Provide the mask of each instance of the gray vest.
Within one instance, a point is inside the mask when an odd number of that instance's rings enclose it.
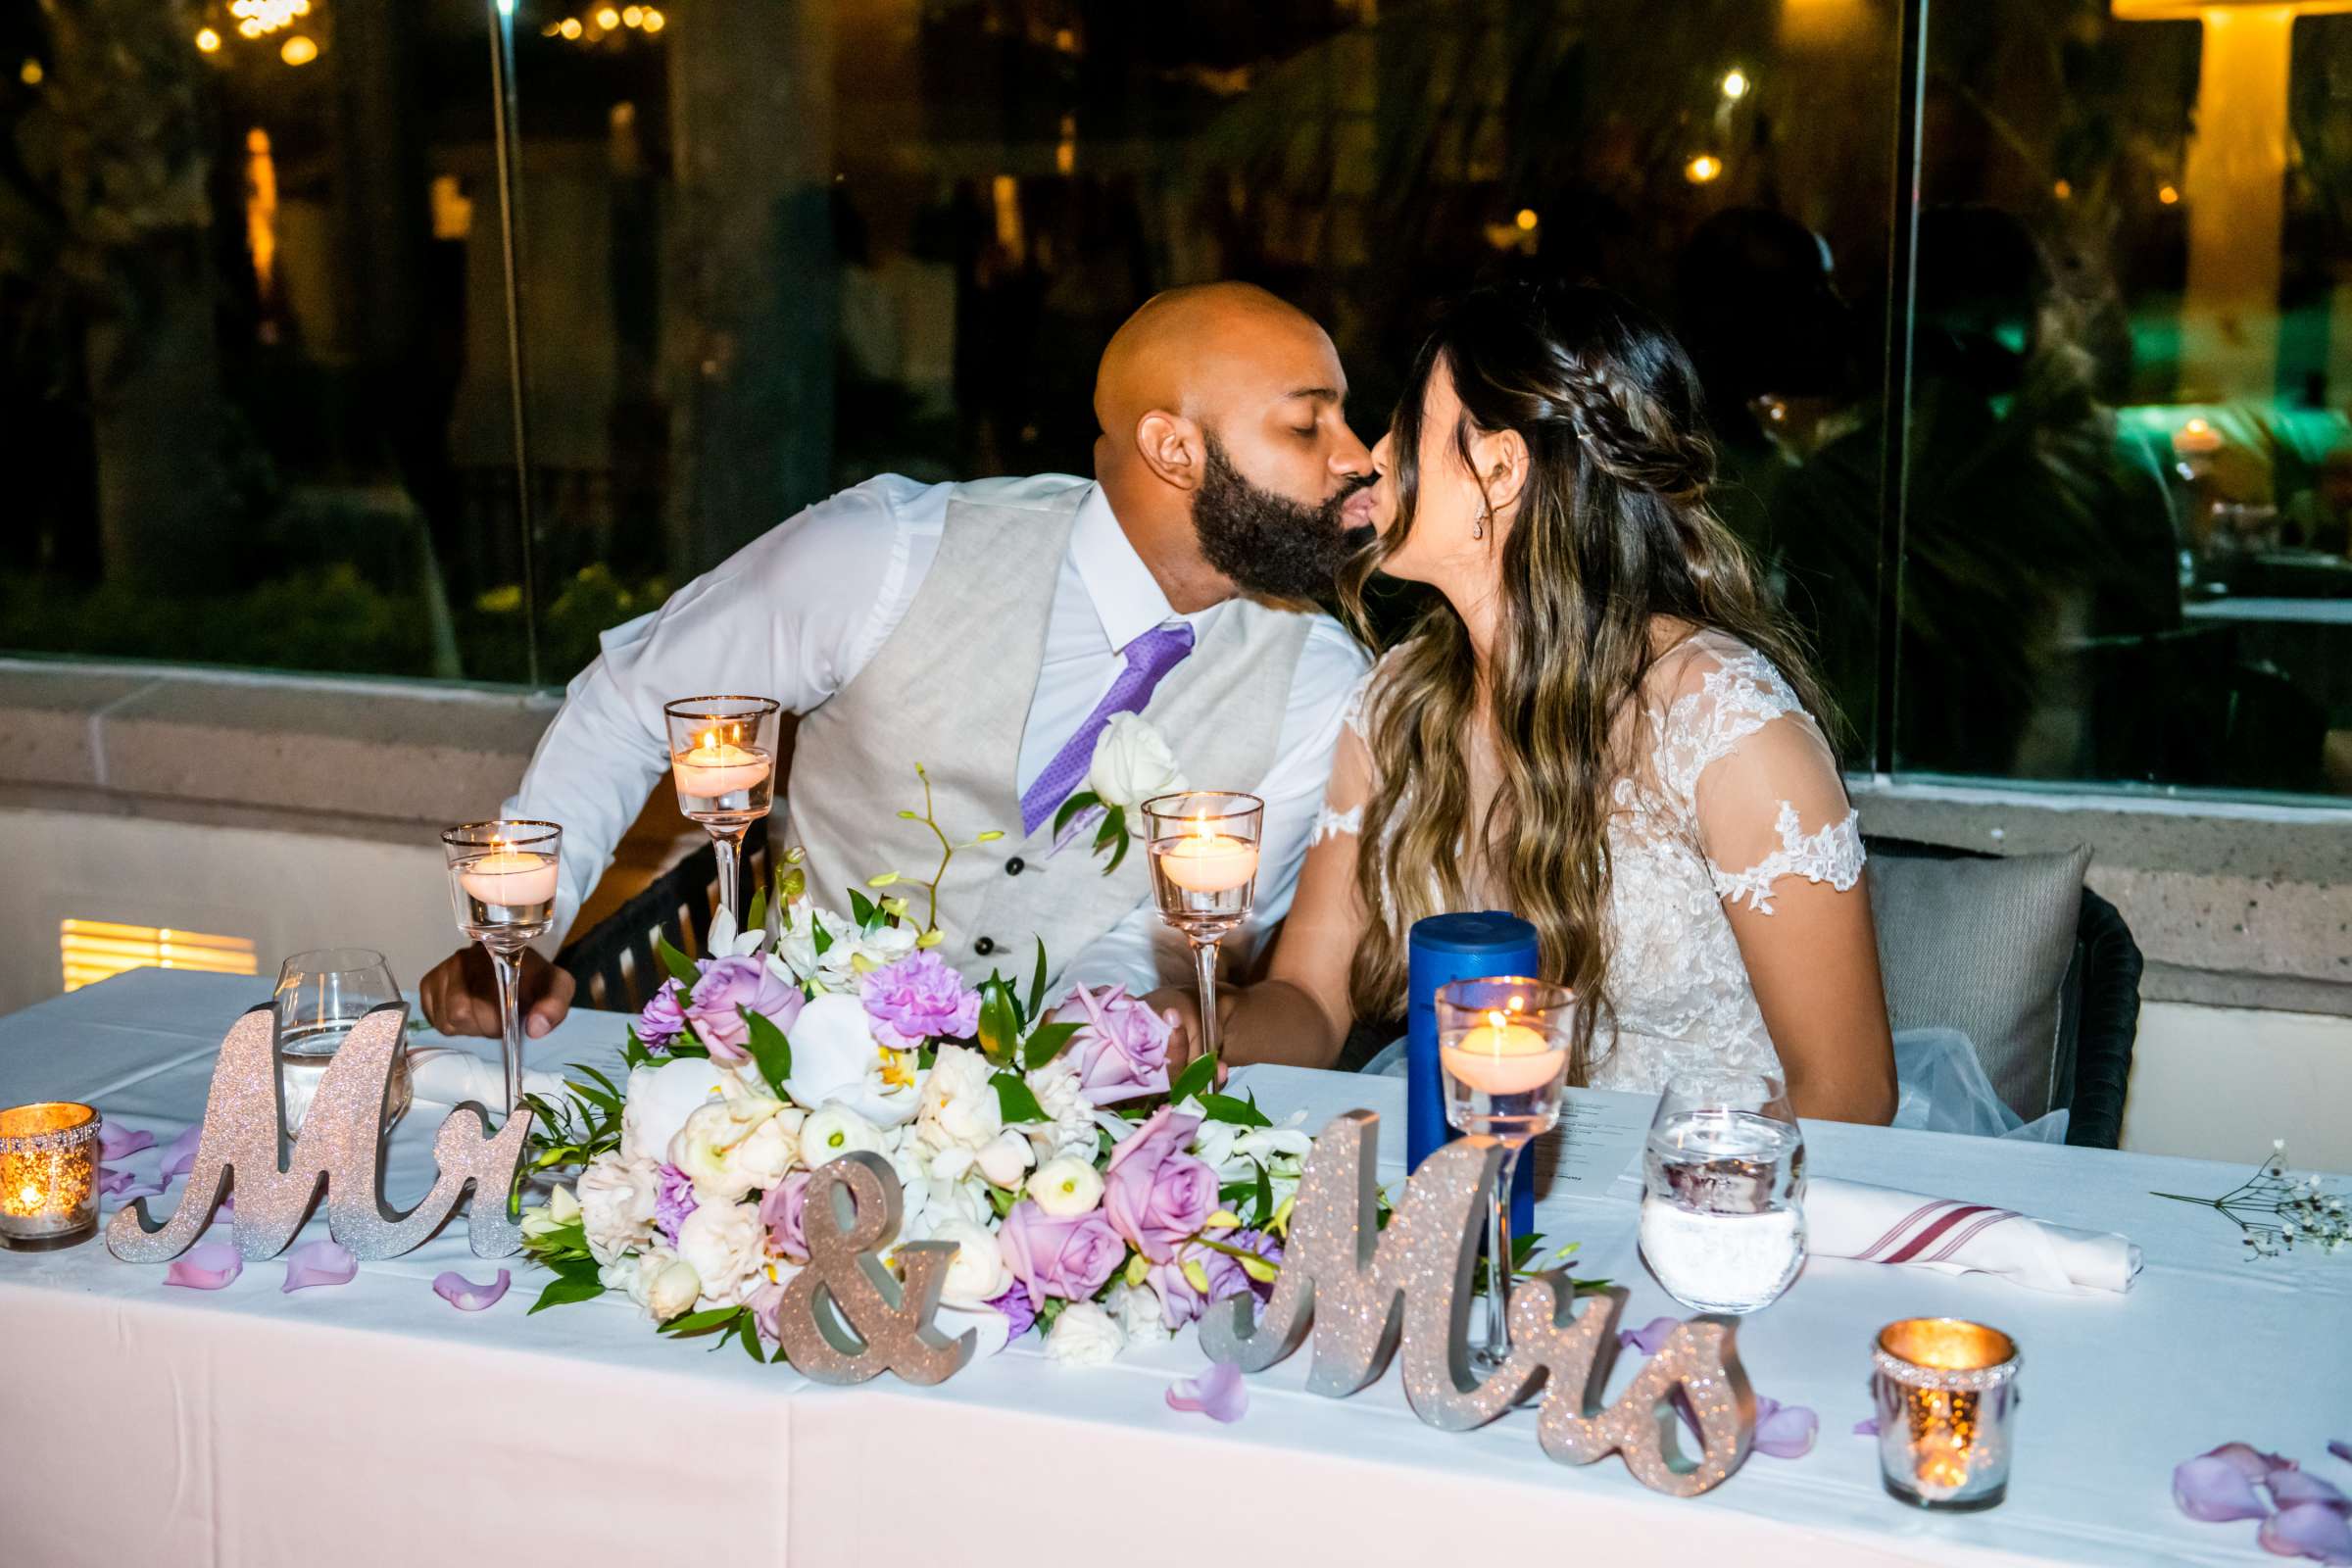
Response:
[[[923,803],[916,762],[927,768],[936,821],[956,844],[997,828],[1004,838],[956,853],[940,889],[941,955],[973,981],[997,969],[1025,986],[1042,937],[1053,975],[1151,896],[1145,857],[1138,845],[1109,876],[1082,835],[1054,856],[1051,821],[1022,836],[1018,759],[1059,573],[1086,486],[1007,500],[1003,486],[981,481],[960,486],[948,508],[938,555],[903,619],[862,671],[801,721],[787,784],[785,842],[803,846],[811,899],[846,912],[846,890],[884,870],[927,878],[938,864],[939,846],[926,827],[896,814]],[[1312,617],[1239,599],[1227,603],[1196,649],[1159,683],[1143,714],[1167,741],[1193,787],[1253,790],[1272,765],[1296,667]],[[900,886],[917,921],[926,910],[922,890]]]

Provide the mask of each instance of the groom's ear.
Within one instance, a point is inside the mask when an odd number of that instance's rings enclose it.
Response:
[[[1205,442],[1199,422],[1164,411],[1153,411],[1143,416],[1137,424],[1135,440],[1139,457],[1156,477],[1173,488],[1190,491],[1200,485],[1205,466]]]

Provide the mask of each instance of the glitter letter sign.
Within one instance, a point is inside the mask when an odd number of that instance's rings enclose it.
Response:
[[[1360,1109],[1336,1118],[1315,1142],[1297,1197],[1283,1269],[1261,1320],[1253,1323],[1247,1295],[1211,1306],[1200,1329],[1203,1352],[1254,1373],[1284,1359],[1312,1334],[1311,1391],[1342,1397],[1374,1382],[1401,1348],[1405,1392],[1420,1419],[1443,1430],[1463,1431],[1493,1420],[1544,1385],[1538,1436],[1545,1454],[1564,1463],[1587,1464],[1616,1451],[1645,1487],[1684,1497],[1709,1491],[1743,1463],[1752,1440],[1755,1402],[1734,1349],[1731,1324],[1705,1318],[1681,1324],[1613,1405],[1594,1410],[1618,1346],[1614,1331],[1627,1295],[1621,1288],[1578,1314],[1567,1275],[1544,1273],[1511,1291],[1511,1358],[1482,1385],[1469,1371],[1467,1335],[1473,1274],[1488,1193],[1500,1172],[1501,1146],[1490,1137],[1462,1137],[1429,1157],[1413,1175],[1385,1232],[1378,1227],[1374,1168],[1378,1116]],[[1678,1454],[1668,1403],[1678,1387],[1696,1416],[1704,1446],[1694,1462]]]
[[[438,1176],[427,1198],[404,1214],[391,1211],[382,1198],[384,1104],[393,1059],[405,1041],[405,1003],[372,1008],[355,1027],[328,1063],[288,1156],[272,1006],[264,1004],[243,1013],[221,1044],[187,1189],[168,1222],[150,1223],[144,1198],[117,1212],[106,1233],[109,1250],[127,1262],[166,1262],[194,1244],[234,1181],[233,1242],[244,1257],[261,1260],[282,1251],[302,1226],[324,1181],[326,1216],[333,1238],[363,1261],[408,1253],[435,1233],[472,1188],[467,1223],[472,1251],[487,1258],[517,1252],[521,1237],[508,1214],[532,1118],[527,1109],[515,1111],[494,1137],[479,1105],[459,1105],[442,1123],[434,1144]]]

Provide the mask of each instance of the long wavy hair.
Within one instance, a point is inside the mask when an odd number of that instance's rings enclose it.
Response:
[[[1583,1083],[1595,1061],[1594,1027],[1609,1002],[1606,926],[1612,870],[1607,833],[1614,783],[1634,765],[1626,715],[1657,657],[1652,628],[1662,620],[1733,635],[1771,661],[1826,728],[1832,720],[1795,636],[1772,606],[1743,548],[1707,506],[1715,466],[1691,364],[1664,326],[1625,300],[1592,286],[1524,281],[1481,287],[1448,309],[1419,352],[1391,430],[1399,512],[1391,530],[1350,562],[1341,583],[1342,603],[1370,641],[1365,586],[1413,529],[1425,392],[1442,367],[1450,375],[1464,411],[1452,441],[1468,470],[1474,434],[1514,430],[1531,459],[1500,558],[1500,631],[1482,678],[1463,621],[1442,598],[1423,613],[1393,652],[1366,714],[1368,744],[1381,765],[1359,837],[1357,883],[1369,919],[1350,978],[1358,1017],[1393,1017],[1405,992],[1405,933],[1415,918],[1468,906],[1464,861],[1474,845],[1491,880],[1537,931],[1544,976],[1573,986],[1583,1000],[1572,1073]],[[1493,722],[1499,784],[1489,811],[1473,824],[1464,740],[1476,731],[1482,701]]]

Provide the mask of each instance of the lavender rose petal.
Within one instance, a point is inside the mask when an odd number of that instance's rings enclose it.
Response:
[[[1776,1458],[1792,1459],[1801,1457],[1813,1448],[1818,1433],[1818,1417],[1811,1408],[1799,1405],[1782,1405],[1760,1395],[1753,1443],[1755,1450]]]
[[[2281,1508],[2311,1503],[2332,1507],[2341,1512],[2352,1513],[2352,1500],[2340,1490],[2327,1481],[2300,1471],[2283,1469],[2273,1472],[2267,1479],[2267,1485],[2275,1503]]]
[[[1680,1320],[1660,1315],[1638,1330],[1621,1330],[1618,1336],[1621,1348],[1639,1348],[1644,1355],[1655,1355],[1678,1326]]]
[[[2337,1509],[2325,1503],[2307,1502],[2283,1508],[2264,1521],[2257,1535],[2257,1544],[2278,1555],[2298,1555],[2332,1564],[2352,1564],[2352,1523]]]
[[[2180,1511],[2192,1519],[2210,1522],[2266,1517],[2271,1511],[2241,1468],[2214,1452],[2183,1461],[2174,1470],[2172,1485],[2174,1498]]]
[[[1851,1430],[1854,1436],[1877,1437],[1880,1432],[1880,1423],[1876,1417],[1870,1417],[1856,1423]]]
[[[242,1273],[243,1257],[233,1246],[220,1241],[199,1244],[171,1263],[164,1284],[202,1290],[219,1290],[233,1282]]]
[[[295,1291],[316,1286],[337,1286],[349,1283],[358,1271],[358,1261],[350,1251],[331,1239],[320,1239],[293,1249],[286,1256],[287,1267],[281,1293],[289,1294]]]
[[[2347,1462],[2352,1462],[2352,1444],[2342,1440],[2331,1440],[2328,1445],[2328,1451],[2332,1455]]]
[[[456,1271],[444,1271],[431,1282],[433,1291],[454,1306],[464,1311],[478,1311],[493,1305],[506,1295],[511,1284],[511,1273],[503,1268],[498,1270],[494,1282],[477,1286]]]
[[[129,1155],[154,1146],[156,1140],[152,1133],[144,1130],[131,1130],[107,1122],[102,1124],[100,1134],[101,1160],[107,1162],[119,1161]]]
[[[1237,1364],[1219,1360],[1197,1378],[1178,1379],[1166,1392],[1165,1400],[1170,1408],[1182,1412],[1201,1413],[1218,1422],[1229,1424],[1238,1420],[1247,1412],[1249,1401],[1247,1387]]]
[[[160,1171],[160,1178],[167,1183],[177,1176],[184,1175],[191,1171],[202,1135],[202,1123],[186,1127],[164,1148]]]

